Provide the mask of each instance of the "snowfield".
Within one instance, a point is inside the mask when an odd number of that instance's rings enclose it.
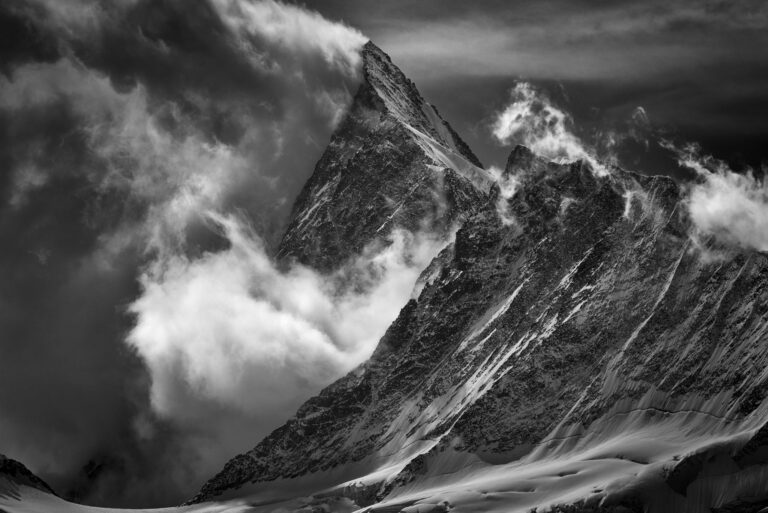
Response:
[[[366,469],[367,461],[326,473],[313,474],[294,479],[245,486],[235,492],[242,497],[190,506],[158,509],[125,510],[91,507],[71,503],[37,489],[0,478],[0,511],[7,513],[70,513],[147,512],[252,513],[325,512],[351,513],[400,512],[407,513],[442,512],[523,513],[552,511],[558,505],[609,506],[618,504],[630,494],[642,496],[653,512],[685,513],[710,512],[709,505],[765,489],[768,473],[764,466],[737,466],[725,456],[734,454],[756,431],[747,426],[735,427],[713,416],[693,411],[666,414],[650,409],[616,413],[600,430],[580,439],[566,435],[559,439],[551,438],[521,460],[495,464],[478,455],[447,448],[432,460],[417,482],[399,488],[382,502],[362,505],[355,502],[355,490],[397,475],[403,465],[394,463],[353,478],[351,474]],[[687,495],[678,494],[665,480],[673,466],[685,457],[694,458],[697,454],[706,456],[705,471],[687,489]],[[322,488],[330,481],[337,481],[338,485]]]

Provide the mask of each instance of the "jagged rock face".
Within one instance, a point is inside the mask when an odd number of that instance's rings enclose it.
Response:
[[[0,498],[5,497],[9,497],[19,499],[18,487],[22,485],[37,489],[41,491],[55,495],[55,492],[40,478],[34,474],[23,464],[15,460],[6,457],[0,454]]]
[[[490,189],[491,181],[472,152],[430,104],[421,97],[414,86],[376,45],[369,43],[363,48],[363,81],[346,116],[334,133],[328,147],[317,164],[314,172],[297,199],[288,228],[278,250],[278,259],[296,261],[322,271],[331,271],[351,257],[360,254],[367,245],[386,239],[393,229],[400,228],[413,232],[447,233],[479,204]]]
[[[619,170],[599,178],[584,164],[559,165],[543,161],[518,147],[508,161],[507,171],[520,181],[519,190],[504,207],[515,222],[503,223],[494,193],[457,232],[455,243],[444,250],[424,273],[422,292],[405,306],[368,362],[306,402],[292,419],[250,451],[232,460],[194,499],[199,502],[252,482],[269,482],[310,474],[322,476],[347,467],[346,479],[366,484],[354,488],[356,501],[409,504],[420,492],[450,481],[446,476],[467,466],[487,472],[522,472],[536,465],[578,457],[586,461],[612,459],[630,476],[645,475],[637,484],[583,492],[591,497],[558,507],[562,511],[698,511],[729,504],[745,493],[768,492],[768,441],[759,429],[764,419],[768,355],[768,256],[741,252],[726,260],[710,261],[691,242],[681,189],[669,178],[641,176]],[[330,476],[322,486],[339,485]],[[530,493],[529,506],[540,504]]]

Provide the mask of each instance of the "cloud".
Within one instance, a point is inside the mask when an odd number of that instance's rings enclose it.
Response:
[[[294,406],[364,358],[381,328],[376,315],[393,316],[419,265],[398,253],[369,254],[367,263],[382,274],[367,274],[376,296],[343,294],[336,297],[328,282],[304,269],[281,275],[268,261],[269,248],[285,223],[293,201],[324,148],[360,80],[358,49],[366,39],[358,32],[305,9],[272,1],[181,2],[177,0],[108,2],[81,1],[68,3],[45,1],[3,5],[0,23],[23,23],[30,45],[45,41],[45,52],[32,49],[16,55],[0,80],[0,163],[9,171],[0,178],[0,236],[9,242],[0,253],[0,264],[13,271],[0,278],[0,329],[6,341],[0,348],[0,371],[11,381],[25,384],[21,392],[0,391],[4,451],[25,461],[63,491],[87,502],[129,506],[170,504],[186,498],[234,453],[256,442]],[[193,319],[200,337],[183,346],[175,334]],[[267,388],[266,372],[283,369],[285,389]],[[265,286],[287,287],[284,296],[273,297],[262,290]],[[250,333],[265,345],[246,344],[239,330]],[[267,324],[256,325],[241,314],[260,314]],[[226,333],[217,354],[211,337]],[[406,236],[391,249],[411,247]],[[209,287],[210,298],[199,296],[200,286]],[[249,289],[236,286],[238,277],[249,282]],[[89,478],[72,478],[84,467]],[[373,297],[388,298],[392,303],[377,303]],[[209,350],[216,360],[199,356]]]
[[[122,213],[107,223],[112,225],[100,235],[103,247],[116,251],[127,245],[139,246],[146,252],[176,251],[185,241],[188,228],[199,219],[199,213],[209,208],[225,208],[228,191],[256,181],[268,188],[270,181],[253,173],[255,156],[235,147],[208,139],[205,133],[195,128],[194,120],[177,111],[172,103],[153,108],[146,88],[140,85],[126,92],[116,91],[107,77],[67,58],[50,64],[31,64],[17,68],[8,79],[0,77],[0,109],[15,116],[65,107],[80,141],[86,148],[86,162],[69,172],[87,181],[94,195],[116,195],[120,203],[133,208],[133,214]],[[54,169],[41,163],[41,144],[25,141],[11,192],[11,203],[17,206],[54,178]],[[163,125],[170,117],[184,129],[169,130]]]
[[[186,464],[198,481],[209,477],[222,466],[226,459],[250,446],[288,419],[304,401],[369,357],[384,332],[411,295],[419,274],[446,243],[426,235],[395,231],[387,247],[372,246],[331,276],[321,275],[301,265],[280,271],[268,256],[264,243],[242,217],[209,212],[206,219],[220,230],[229,247],[193,257],[178,253],[154,260],[141,277],[142,293],[129,307],[136,321],[126,340],[149,369],[151,410],[181,433],[174,439]]]
[[[502,101],[512,80],[525,80],[553,91],[555,82],[565,85],[572,100],[562,104],[575,119],[581,138],[590,144],[589,129],[604,130],[607,124],[622,120],[637,104],[645,106],[656,128],[669,128],[703,144],[708,150],[740,167],[739,161],[758,167],[768,144],[768,122],[762,114],[768,107],[768,62],[762,49],[768,45],[768,3],[758,0],[740,2],[683,0],[669,3],[660,0],[603,2],[548,0],[544,2],[503,2],[483,0],[467,4],[453,0],[426,0],[415,4],[401,0],[383,2],[364,0],[356,2],[323,2],[319,9],[335,17],[342,17],[362,29],[389,54],[450,119],[476,153],[483,155],[483,162],[503,164],[506,154],[488,142],[480,127],[494,105]],[[630,169],[678,176],[674,163],[660,155],[653,144],[649,153],[637,145],[627,155]]]
[[[697,66],[710,58],[723,63],[733,59],[735,47],[744,50],[740,57],[758,58],[757,48],[740,38],[746,32],[761,38],[768,24],[768,9],[762,1],[752,0],[737,5],[726,1],[699,2],[691,0],[672,3],[658,1],[601,3],[557,0],[537,3],[502,4],[491,0],[478,2],[470,8],[458,2],[421,2],[418,8],[402,2],[390,2],[376,9],[376,16],[371,16],[372,5],[361,1],[357,7],[343,7],[343,15],[357,23],[407,67],[420,70],[418,78],[443,80],[450,76],[516,76],[528,79],[593,80],[651,80]]]
[[[686,203],[696,232],[694,237],[709,236],[727,247],[736,247],[749,250],[768,251],[768,186],[763,179],[756,178],[751,169],[742,174],[733,172],[725,162],[703,153],[697,144],[687,144],[681,148],[666,140],[665,146],[677,154],[680,165],[695,171],[699,179],[690,186]]]
[[[360,49],[367,39],[359,32],[341,24],[328,21],[315,12],[274,1],[223,0],[196,2],[135,0],[130,2],[81,0],[62,7],[59,3],[36,0],[26,9],[29,23],[45,34],[53,33],[61,50],[58,68],[69,65],[99,76],[103,83],[121,94],[130,91],[143,96],[145,110],[152,113],[152,123],[175,139],[195,137],[212,146],[229,146],[234,154],[249,160],[250,169],[229,192],[226,202],[237,202],[269,230],[268,238],[278,237],[294,199],[302,187],[360,81]],[[51,69],[48,82],[55,84],[53,77],[63,70]],[[32,63],[23,67],[44,66],[49,63]],[[9,96],[8,104],[18,99]]]
[[[260,44],[253,44],[266,42],[268,47],[276,47],[286,54],[294,57],[319,53],[326,65],[351,76],[358,73],[361,58],[359,49],[367,40],[361,33],[340,23],[327,20],[317,13],[306,9],[269,0],[257,2],[245,2],[241,0],[215,0],[214,4],[226,22],[247,46],[252,46],[252,55],[258,64],[264,64],[263,54],[259,50],[266,45]],[[313,37],[306,37],[311,33]]]
[[[157,263],[142,276],[143,295],[130,306],[138,322],[127,338],[149,367],[152,378],[152,404],[159,414],[186,422],[208,422],[194,403],[210,401],[262,418],[252,436],[265,435],[264,426],[275,426],[289,416],[302,401],[366,359],[408,298],[419,274],[444,243],[403,232],[396,233],[391,244],[381,251],[368,252],[346,266],[343,275],[322,276],[305,267],[295,267],[285,272],[279,271],[266,254],[262,241],[238,219],[211,214],[211,220],[219,226],[231,246],[226,250],[208,253],[194,260],[179,256]]]
[[[39,169],[33,162],[25,166],[21,166],[14,170],[13,175],[13,183],[12,187],[13,191],[9,200],[9,204],[15,208],[20,207],[26,200],[27,194],[43,186],[47,180],[46,174]]]
[[[608,170],[594,158],[581,141],[570,129],[572,122],[570,116],[552,104],[548,97],[534,88],[529,82],[519,82],[510,92],[510,105],[496,113],[491,127],[492,133],[499,143],[507,145],[520,144],[527,146],[535,153],[548,159],[560,162],[569,162],[577,160],[583,160],[589,163],[597,174],[607,174]]]
[[[509,202],[514,196],[522,184],[519,177],[511,173],[506,173],[502,170],[494,166],[490,166],[487,171],[499,186],[499,194],[496,204],[497,211],[501,220],[504,225],[509,226],[515,224],[515,217],[510,213]]]

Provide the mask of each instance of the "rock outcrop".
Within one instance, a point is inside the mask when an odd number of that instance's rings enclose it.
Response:
[[[51,494],[56,495],[48,484],[29,470],[25,465],[15,460],[6,457],[0,454],[0,497],[19,498],[19,486],[26,486]]]
[[[475,156],[435,108],[424,100],[414,86],[380,49],[369,42],[363,49],[363,80],[348,112],[334,133],[328,147],[317,163],[313,174],[296,201],[288,228],[278,249],[278,258],[285,261],[294,260],[321,271],[331,271],[352,257],[360,254],[367,245],[386,240],[391,231],[398,228],[414,232],[447,233],[467,216],[490,190],[492,181]]]

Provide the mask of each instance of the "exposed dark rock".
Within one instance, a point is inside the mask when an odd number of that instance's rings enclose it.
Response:
[[[33,473],[23,464],[15,460],[0,455],[0,478],[6,478],[11,484],[28,486],[51,494],[56,495],[52,488],[44,481]],[[0,484],[0,495],[8,494],[13,495],[15,490],[7,489]]]
[[[419,94],[383,54],[368,46],[365,84],[298,202],[280,254],[326,271],[380,237],[379,226],[414,229],[426,218],[433,230],[461,224],[455,239],[422,274],[419,297],[407,303],[370,360],[305,403],[296,416],[245,454],[237,457],[205,485],[192,502],[208,500],[243,486],[355,467],[361,477],[384,461],[400,469],[363,488],[379,490],[377,500],[390,499],[429,476],[448,453],[493,463],[514,461],[536,449],[539,456],[567,453],[570,447],[609,436],[632,435],[633,430],[681,418],[687,422],[673,429],[736,434],[765,411],[766,334],[768,330],[768,255],[741,251],[713,263],[691,244],[683,190],[669,178],[643,176],[613,168],[607,175],[583,162],[560,164],[547,162],[520,146],[511,153],[504,173],[520,183],[509,203],[498,206],[498,191],[465,169],[437,172],[408,124],[471,161],[477,161],[460,143],[447,141],[426,115]],[[656,493],[682,504],[695,499],[697,508],[717,506],[736,498],[736,489],[713,497],[687,494],[717,481],[723,488],[742,471],[764,470],[764,428],[753,436],[690,452],[679,438],[681,458],[656,472],[653,491],[627,492],[613,502],[584,501],[558,506],[555,511],[645,512],[647,499]],[[650,462],[621,451],[611,457],[644,466]],[[432,198],[441,190],[449,206],[441,210]],[[514,222],[501,218],[499,206]]]
[[[491,181],[472,152],[429,103],[425,102],[413,85],[379,48],[370,43],[363,48],[363,81],[347,114],[333,135],[330,143],[295,203],[290,223],[278,250],[278,258],[287,261],[294,260],[322,271],[331,271],[361,252],[367,246],[386,239],[393,230],[399,228],[414,232],[447,233],[480,205],[490,190]]]

